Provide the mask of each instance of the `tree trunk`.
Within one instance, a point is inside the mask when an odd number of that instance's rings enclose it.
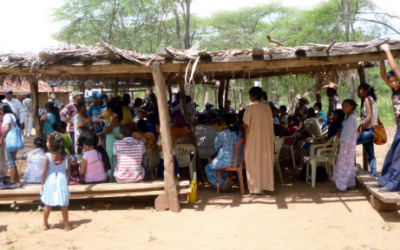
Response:
[[[244,103],[243,96],[243,90],[240,90],[239,95],[239,100],[240,106],[242,103],[243,101]]]
[[[348,0],[341,0],[342,13],[343,15],[345,30],[345,37],[347,42],[350,42],[350,20],[349,5]]]
[[[228,79],[227,81],[226,79],[225,87],[225,91],[224,104],[223,115],[226,115],[228,112],[228,105],[229,95],[230,79]]]
[[[352,70],[349,76],[349,86],[350,98],[354,100],[356,100],[355,83],[354,74]]]
[[[162,142],[162,146],[164,159],[164,185],[165,193],[168,203],[169,209],[173,212],[179,213],[181,209],[179,202],[177,189],[175,181],[174,165],[173,152],[173,148],[171,136],[170,131],[169,110],[168,110],[165,79],[160,67],[160,63],[154,63],[151,68],[156,90],[158,94],[158,105],[160,120],[160,129]]]
[[[223,112],[224,108],[223,103],[223,98],[224,92],[225,80],[221,80],[220,82],[218,96],[218,104],[220,112]]]
[[[41,122],[40,123],[39,110],[39,100],[38,95],[39,97],[38,88],[38,82],[33,80],[31,81],[29,81],[31,90],[32,110],[32,116],[35,127],[36,135],[38,137],[42,137],[44,138],[43,128]]]
[[[193,0],[186,0],[186,15],[185,26],[186,30],[185,35],[185,49],[189,49],[191,47],[190,40],[190,9],[191,1]]]
[[[369,167],[368,158],[365,150],[363,145],[363,169],[367,171],[369,171]],[[364,67],[360,67],[358,70],[358,72],[360,80],[360,84],[364,83],[366,82],[365,71]],[[362,101],[362,105],[363,107],[363,103]]]
[[[182,49],[182,45],[180,31],[180,21],[179,14],[177,8],[175,4],[177,4],[172,0],[171,1],[171,2],[174,14],[176,21],[176,31],[177,45],[179,49]]]
[[[316,77],[316,81],[317,81],[315,97],[317,102],[322,103],[321,90],[323,86],[324,78],[322,75],[317,75]]]
[[[208,103],[209,101],[209,93],[210,92],[206,91],[205,98],[205,103]]]

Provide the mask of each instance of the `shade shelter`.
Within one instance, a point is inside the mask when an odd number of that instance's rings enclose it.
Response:
[[[158,54],[151,57],[146,57],[136,52],[119,49],[103,42],[94,46],[72,45],[63,47],[46,49],[38,54],[12,54],[0,55],[0,77],[13,79],[22,78],[30,82],[32,93],[34,121],[36,128],[40,128],[38,113],[38,80],[45,80],[57,81],[62,85],[71,85],[81,89],[92,86],[117,89],[121,87],[121,81],[128,88],[138,87],[137,82],[142,87],[150,87],[155,85],[158,96],[158,106],[160,115],[161,135],[164,152],[165,176],[164,189],[166,193],[156,198],[156,204],[163,204],[175,213],[180,211],[177,188],[174,178],[173,167],[172,140],[169,131],[170,127],[167,102],[167,86],[179,84],[184,110],[187,111],[184,95],[184,86],[194,84],[209,84],[216,79],[221,81],[219,88],[219,108],[226,106],[222,103],[223,95],[227,96],[229,85],[225,83],[231,79],[242,78],[246,79],[293,74],[295,75],[304,74],[320,76],[316,85],[317,93],[321,90],[325,79],[335,81],[338,72],[357,69],[360,75],[360,81],[365,82],[364,67],[375,66],[372,62],[386,58],[385,54],[379,49],[379,45],[386,42],[390,43],[393,54],[396,58],[400,58],[400,40],[377,40],[369,42],[341,43],[333,43],[329,45],[315,44],[290,48],[286,47],[253,48],[246,50],[232,50],[212,52],[200,50],[198,42],[189,50],[179,50],[172,48],[159,49]],[[195,129],[188,118],[190,128]]]

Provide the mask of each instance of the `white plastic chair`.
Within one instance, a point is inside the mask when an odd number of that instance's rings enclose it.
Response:
[[[289,149],[291,153],[292,161],[294,167],[296,166],[295,162],[294,151],[294,146],[296,141],[296,137],[298,133],[297,130],[292,136],[282,137],[280,137],[284,139],[285,142],[285,139],[293,138],[294,139],[291,145],[282,145],[282,148],[280,149],[287,148]]]
[[[283,144],[285,140],[285,138],[277,138],[275,142],[275,151],[277,152],[274,156],[274,162],[276,169],[280,175],[281,183],[283,183],[283,181],[281,171],[279,159],[280,155],[280,151]]]
[[[196,148],[194,145],[190,144],[176,144],[175,147],[175,155],[177,159],[179,166],[179,168],[188,167],[189,167],[190,177],[192,180],[193,176],[193,172],[195,171],[196,167]],[[193,151],[193,158],[191,162],[190,160],[190,155]]]
[[[210,156],[200,155],[199,156],[200,159],[204,159],[208,160],[209,164],[211,162],[211,158]],[[210,148],[214,149],[214,145],[215,141],[214,141],[208,146],[201,149],[206,149]]]
[[[316,174],[317,165],[318,162],[322,162],[326,163],[326,169],[331,179],[336,163],[336,158],[338,150],[338,148],[340,144],[340,139],[336,136],[332,138],[333,144],[326,144],[318,145],[321,147],[318,147],[316,155],[310,155],[307,160],[306,175],[306,181],[308,181],[309,171],[310,166],[311,164],[312,183],[312,187],[315,188]],[[322,152],[327,152],[323,155]],[[313,151],[316,148],[314,147]]]
[[[152,171],[157,171],[160,161],[160,153],[158,149],[150,148],[145,151],[148,153],[149,159],[149,164],[148,169],[151,180],[152,179],[154,178],[154,172]]]
[[[186,137],[181,137],[175,140],[174,144],[192,144],[192,141],[190,136],[184,136]]]

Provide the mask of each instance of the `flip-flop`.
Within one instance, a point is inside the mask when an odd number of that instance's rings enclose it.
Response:
[[[72,230],[77,228],[79,226],[77,225],[73,225],[68,229],[64,229],[65,232],[68,232]]]

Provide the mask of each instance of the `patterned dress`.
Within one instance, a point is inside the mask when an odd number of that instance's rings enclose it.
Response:
[[[53,159],[52,161],[51,153],[47,153],[49,163],[46,180],[45,181],[43,190],[41,193],[41,200],[45,205],[52,206],[59,206],[63,207],[69,205],[69,201],[70,193],[68,189],[68,183],[67,176],[66,172],[68,168],[68,154],[64,161],[58,165],[54,164]]]
[[[334,172],[333,176],[333,180],[335,183],[338,190],[346,191],[349,187],[353,187],[356,185],[355,172],[356,145],[357,137],[357,117],[353,114],[343,121],[343,128],[340,140],[341,141],[337,163]]]
[[[218,175],[218,170],[225,168],[231,167],[233,162],[234,156],[235,147],[238,141],[242,139],[241,133],[236,133],[236,131],[225,130],[218,135],[215,140],[214,146],[216,150],[220,150],[218,154],[211,164],[206,165],[205,169],[206,175],[211,184],[215,187],[217,187]],[[221,188],[225,183],[227,175],[227,171],[222,171],[221,174],[221,182],[220,180]],[[243,147],[241,146],[238,153],[239,155],[238,159],[238,163],[240,162],[242,155],[243,151]]]

